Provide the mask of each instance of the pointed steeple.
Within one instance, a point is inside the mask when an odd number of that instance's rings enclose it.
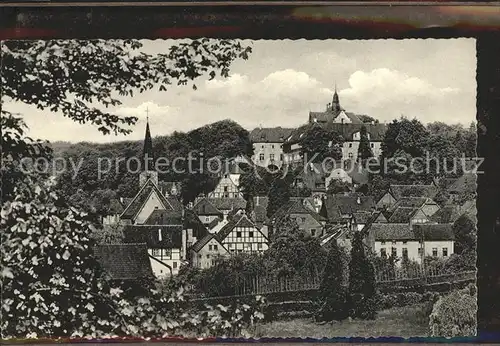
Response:
[[[332,100],[331,108],[334,113],[339,113],[341,110],[338,93],[337,92],[337,86],[335,83],[335,89],[334,94]]]
[[[151,170],[151,166],[153,159],[153,150],[152,141],[149,124],[149,120],[147,116],[147,121],[146,128],[145,137],[143,145],[143,162],[147,163],[149,163],[144,166],[144,170],[146,171]]]

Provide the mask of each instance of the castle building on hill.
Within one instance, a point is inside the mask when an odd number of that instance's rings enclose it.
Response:
[[[338,94],[335,90],[332,100],[332,103],[328,104],[324,112],[310,112],[309,115],[308,123],[293,131],[287,138],[283,144],[284,158],[284,163],[289,164],[302,161],[302,155],[300,142],[307,132],[318,125],[327,131],[341,135],[344,140],[342,151],[342,160],[356,160],[358,156],[358,151],[361,138],[361,130],[364,126],[367,131],[367,135],[374,157],[381,156],[381,145],[387,128],[385,124],[377,123],[373,121],[365,122],[366,116],[360,115],[346,111],[341,107]]]

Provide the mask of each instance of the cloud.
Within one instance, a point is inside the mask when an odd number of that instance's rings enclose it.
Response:
[[[135,107],[118,107],[115,111],[116,115],[127,116],[134,116],[140,119],[145,119],[149,116],[150,119],[161,118],[175,113],[178,111],[175,108],[167,105],[159,105],[151,101],[147,101],[142,103]]]
[[[367,72],[359,70],[349,76],[349,87],[338,92],[343,106],[355,112],[367,114],[383,121],[389,121],[401,115],[409,117],[415,117],[424,122],[434,121],[438,119],[455,123],[457,114],[462,115],[464,111],[460,105],[460,97],[473,97],[472,95],[468,95],[458,88],[447,86],[436,86],[425,80],[389,68],[379,68]]]

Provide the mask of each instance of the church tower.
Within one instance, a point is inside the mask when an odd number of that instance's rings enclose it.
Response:
[[[340,113],[342,109],[341,108],[338,95],[336,85],[335,87],[335,91],[333,96],[331,105],[331,109],[334,114],[336,114]]]
[[[158,185],[158,172],[155,171],[152,140],[150,131],[149,122],[147,118],[146,130],[144,142],[143,147],[143,156],[141,161],[142,169],[139,178],[139,183],[141,187],[146,183],[148,179],[151,179],[155,185]]]

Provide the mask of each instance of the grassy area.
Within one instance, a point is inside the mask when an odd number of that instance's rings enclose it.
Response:
[[[403,337],[418,336],[428,336],[428,318],[423,311],[423,306],[416,305],[414,306],[387,309],[379,312],[376,319],[372,321],[354,320],[337,321],[323,324],[317,323],[311,318],[307,319],[295,319],[282,321],[278,321],[257,325],[252,336],[256,338],[265,337],[310,337],[314,338],[351,337],[370,337],[393,336]]]

